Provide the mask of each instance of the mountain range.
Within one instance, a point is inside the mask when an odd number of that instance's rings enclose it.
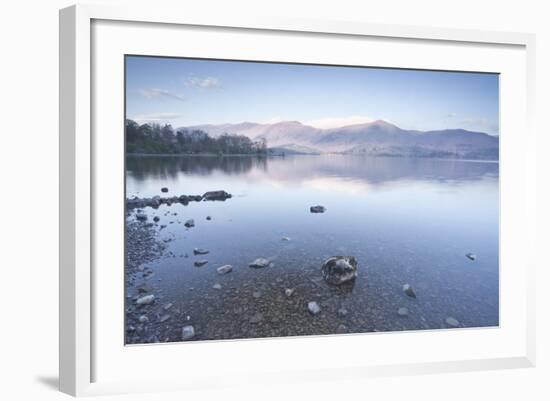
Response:
[[[246,122],[235,124],[201,125],[177,128],[191,130],[201,130],[213,137],[218,137],[224,134],[243,135],[255,141],[265,140],[271,153],[299,153],[304,154],[335,153],[343,153],[392,156],[427,157],[450,157],[472,159],[498,160],[499,150],[499,138],[482,132],[475,132],[462,129],[451,129],[427,131],[407,130],[382,120],[330,129],[322,129],[303,124],[298,121],[286,121],[269,124]]]

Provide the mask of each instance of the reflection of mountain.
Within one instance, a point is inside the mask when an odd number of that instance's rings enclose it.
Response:
[[[245,174],[250,181],[267,178],[272,181],[282,184],[299,185],[305,182],[315,185],[326,185],[328,189],[333,184],[327,183],[327,177],[349,180],[349,182],[361,183],[377,186],[403,180],[432,182],[443,181],[474,181],[489,177],[498,179],[499,171],[499,164],[490,162],[469,162],[465,161],[413,158],[370,157],[359,155],[323,155],[319,156],[259,157],[242,156],[224,157],[177,156],[171,157],[127,157],[127,171],[132,174],[133,178],[139,180],[148,177],[164,178],[169,177],[174,178],[183,173],[197,175],[223,174],[229,176]]]
[[[499,142],[498,137],[479,132],[468,131],[461,129],[454,129],[431,131],[423,131],[405,130],[381,120],[368,123],[329,129],[320,129],[305,125],[295,121],[282,122],[271,124],[242,123],[238,124],[208,125],[196,126],[187,128],[200,129],[212,136],[218,136],[225,133],[243,135],[255,140],[260,139],[265,139],[269,147],[306,147],[312,151],[329,152],[356,153],[370,155],[463,158],[498,160],[499,150]]]
[[[358,155],[323,155],[318,157],[310,156],[298,156],[290,158],[291,162],[275,158],[269,159],[268,168],[270,179],[284,183],[299,183],[305,180],[313,181],[317,179],[342,178],[352,181],[364,182],[370,185],[382,185],[397,181],[474,181],[489,177],[497,178],[499,174],[499,164],[490,162],[471,162],[452,160],[413,158],[373,157]]]

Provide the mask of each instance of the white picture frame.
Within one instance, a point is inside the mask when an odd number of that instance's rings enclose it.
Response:
[[[271,18],[249,20],[245,17],[238,20],[186,14],[184,9],[170,10],[155,8],[114,8],[107,6],[79,5],[60,10],[60,373],[60,390],[74,396],[141,391],[153,391],[243,385],[252,377],[259,382],[282,383],[297,380],[322,380],[347,376],[359,379],[372,376],[527,367],[535,365],[534,271],[536,262],[530,251],[535,241],[535,134],[532,126],[534,105],[534,36],[529,34],[367,24],[359,22],[300,20]],[[341,345],[341,336],[275,340],[252,340],[198,344],[183,350],[191,358],[216,353],[229,357],[236,351],[242,360],[239,370],[244,376],[228,379],[221,376],[222,370],[206,374],[208,367],[181,375],[167,376],[160,371],[146,380],[131,380],[113,375],[103,380],[99,365],[95,360],[100,352],[106,353],[110,346],[124,348],[123,342],[106,346],[96,326],[104,327],[99,306],[95,306],[94,293],[104,284],[102,276],[94,273],[94,264],[98,257],[95,241],[102,207],[98,208],[96,195],[102,184],[97,182],[98,156],[106,166],[115,165],[116,153],[104,152],[106,145],[95,142],[93,125],[100,111],[92,97],[99,96],[92,84],[94,69],[101,70],[102,46],[107,47],[100,33],[94,43],[94,24],[117,36],[105,54],[117,54],[126,39],[120,32],[133,30],[134,37],[145,27],[157,26],[156,33],[148,35],[154,45],[155,35],[166,35],[168,30],[188,27],[246,33],[333,38],[344,40],[382,39],[388,42],[411,41],[442,46],[454,46],[457,53],[469,47],[484,52],[486,47],[511,50],[501,59],[494,57],[492,72],[500,72],[498,64],[510,59],[509,76],[504,94],[515,89],[519,95],[515,101],[520,110],[514,118],[501,117],[505,147],[501,153],[502,171],[502,229],[514,228],[519,233],[501,239],[501,247],[514,241],[518,246],[501,254],[501,262],[517,268],[501,286],[501,296],[505,302],[511,289],[520,300],[514,313],[517,322],[481,333],[474,330],[459,330],[438,335],[443,343],[484,341],[499,343],[486,352],[474,349],[465,359],[443,356],[439,359],[421,360],[411,354],[404,358],[381,358],[362,362],[360,354],[327,366],[327,361],[298,364],[295,369],[286,369],[275,362],[272,370],[256,366],[253,370],[245,364],[254,362],[247,355],[272,349],[277,353],[289,348],[307,353],[320,341],[328,348]],[[127,358],[135,364],[141,357],[153,361],[168,360],[169,355],[184,349],[175,345],[148,346],[145,352],[135,351]],[[393,344],[406,343],[430,334],[424,333],[396,336],[390,333],[367,337],[362,335],[346,336],[348,343],[356,347],[391,336]],[[512,104],[501,98],[502,114],[512,109]],[[118,369],[120,360],[101,358]],[[458,70],[469,70],[466,59],[463,64],[454,66]],[[444,64],[424,62],[444,70]],[[498,331],[510,334],[499,339]],[[123,86],[111,90],[123,92]],[[521,184],[522,191],[513,190]],[[514,155],[505,149],[515,149]]]

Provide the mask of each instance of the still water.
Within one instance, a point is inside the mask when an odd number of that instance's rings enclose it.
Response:
[[[324,155],[263,158],[245,157],[127,157],[127,198],[202,194],[212,190],[225,190],[234,196],[226,201],[195,202],[144,209],[150,223],[156,215],[161,220],[148,228],[156,240],[165,247],[161,256],[145,263],[127,281],[127,324],[133,327],[127,337],[127,343],[181,341],[181,326],[192,325],[196,331],[193,340],[244,338],[449,328],[448,318],[456,320],[459,327],[483,327],[499,325],[499,279],[498,275],[499,215],[499,164],[490,162]],[[352,255],[358,260],[358,275],[353,286],[333,287],[324,282],[321,273],[322,261],[333,255]],[[156,298],[154,304],[136,308],[132,302],[145,282]],[[273,261],[272,267],[252,270],[247,264],[260,257]],[[234,266],[231,274],[219,275],[215,268],[228,264]],[[322,311],[314,316],[308,311],[307,303],[316,301]],[[412,286],[418,298],[407,297],[401,288],[407,283]],[[325,205],[326,213],[310,214],[309,206]],[[194,256],[193,248],[207,248],[208,254]],[[185,228],[184,221],[194,219],[195,227]],[[135,212],[127,215],[127,223],[135,222]],[[203,267],[195,267],[194,261],[208,260]],[[477,255],[474,262],[466,257],[467,252]],[[406,308],[407,315],[398,314],[399,308]],[[147,323],[136,320],[145,314]],[[163,186],[170,190],[167,194],[160,193]],[[285,294],[286,289],[294,290],[290,297]],[[129,250],[136,244],[126,243]]]

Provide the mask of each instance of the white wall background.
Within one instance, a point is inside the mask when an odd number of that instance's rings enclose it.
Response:
[[[0,398],[8,400],[53,400],[69,398],[57,392],[57,345],[58,239],[58,9],[73,4],[70,0],[3,1],[0,11],[0,167],[2,195],[0,199],[1,244],[0,267]],[[539,136],[538,249],[538,366],[533,369],[372,379],[361,382],[332,382],[283,388],[251,388],[247,390],[190,394],[175,393],[121,396],[115,399],[147,400],[187,398],[257,400],[301,399],[334,400],[353,399],[464,400],[468,399],[533,400],[550,399],[550,357],[549,342],[550,268],[545,251],[549,237],[545,228],[549,220],[548,174],[550,163],[546,159],[550,143],[545,117],[549,113],[550,27],[544,1],[528,0],[508,2],[493,0],[438,1],[434,0],[343,0],[325,1],[271,0],[257,1],[235,0],[227,1],[193,0],[165,1],[145,2],[155,7],[173,4],[197,11],[223,15],[240,14],[285,16],[448,27],[532,32],[537,34],[537,126]],[[96,0],[95,3],[135,4],[136,0]]]

